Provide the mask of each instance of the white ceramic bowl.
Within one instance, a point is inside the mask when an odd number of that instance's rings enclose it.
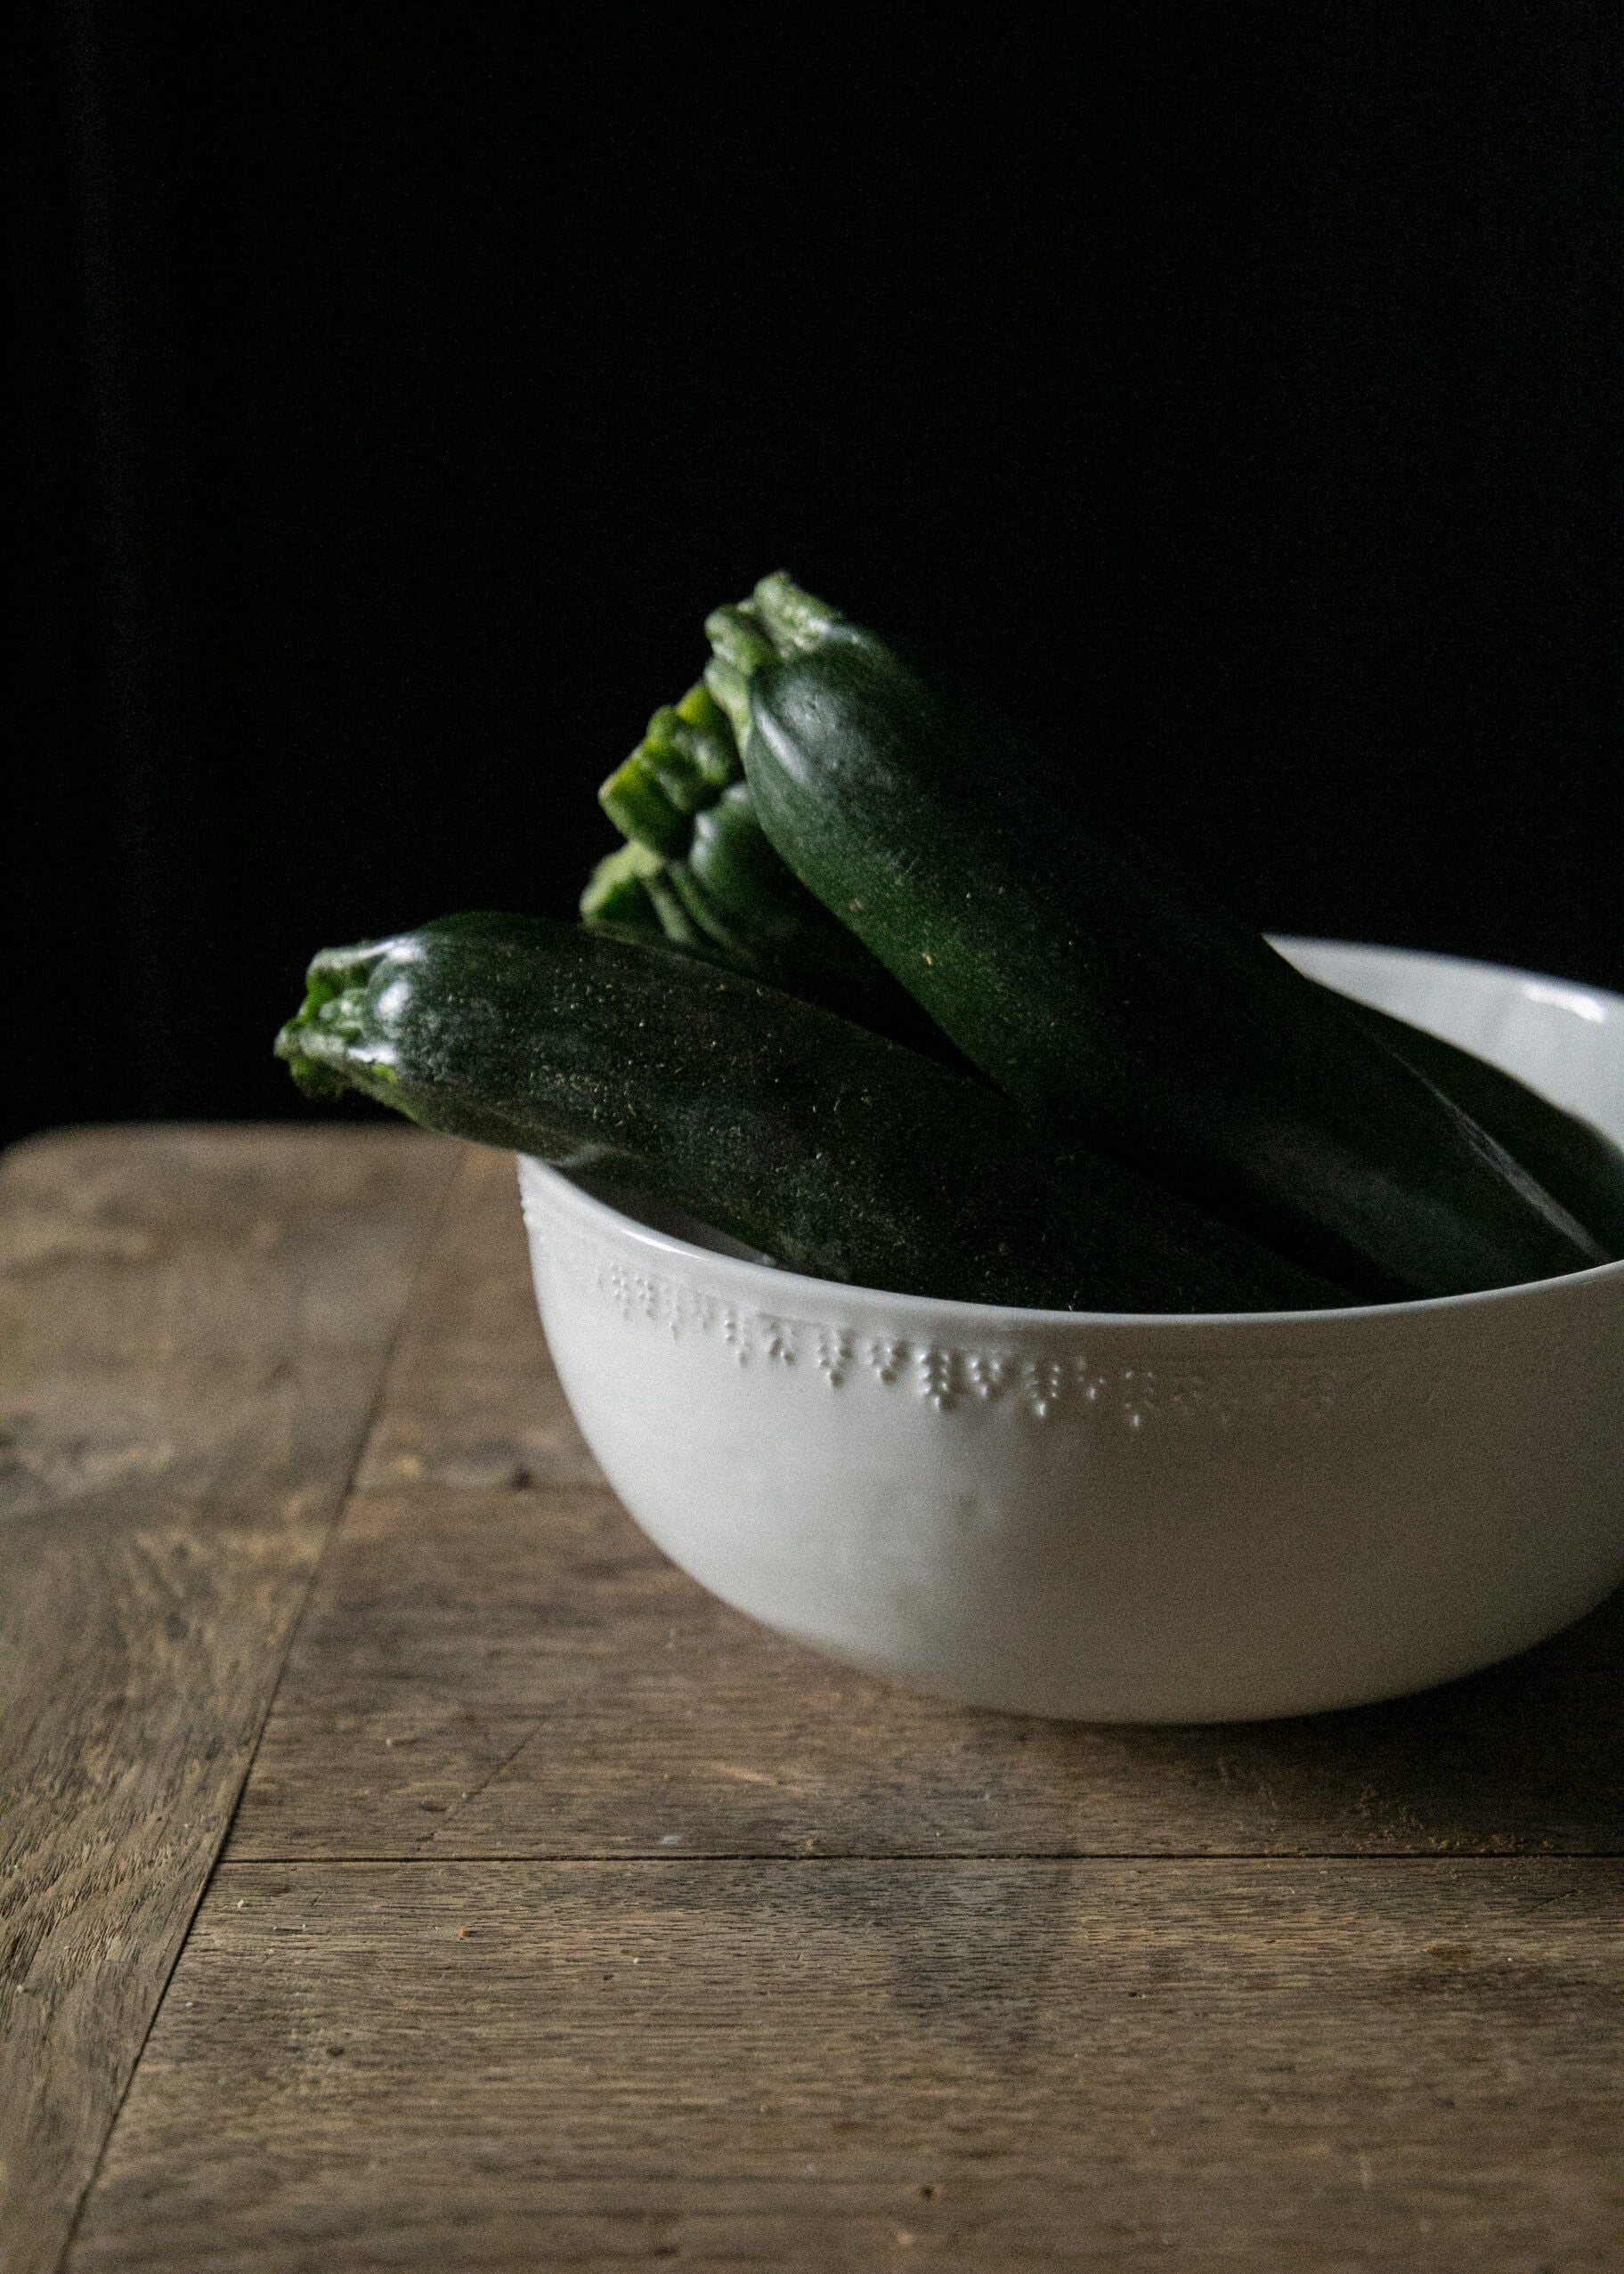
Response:
[[[1599,1601],[1624,1573],[1624,1263],[1490,1294],[1328,1312],[1186,1317],[1038,1312],[873,1292],[779,1271],[719,1237],[631,1200],[620,1207],[527,1158],[519,1172],[541,1315],[571,1407],[605,1475],[652,1539],[706,1588],[768,1625],[869,1671],[996,1709],[1102,1720],[1185,1721],[1278,1716],[1388,1697],[1477,1669],[1552,1633]],[[1345,944],[1278,942],[1310,974],[1473,1048],[1624,1140],[1624,998],[1456,959]]]

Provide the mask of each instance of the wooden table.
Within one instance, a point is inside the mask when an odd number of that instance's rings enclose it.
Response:
[[[1624,1598],[1514,1665],[1411,1701],[1293,1723],[1180,1730],[1071,1726],[976,1713],[889,1690],[763,1633],[698,1591],[642,1539],[597,1476],[564,1406],[534,1319],[508,1161],[394,1131],[95,1131],[20,1147],[0,1176],[0,2119],[7,2271],[568,2268],[1463,2270],[1624,2268]]]

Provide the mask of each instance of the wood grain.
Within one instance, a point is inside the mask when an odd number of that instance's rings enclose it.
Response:
[[[1280,1723],[1187,1730],[1075,1726],[974,1711],[884,1687],[774,1636],[703,1595],[643,1539],[601,1483],[567,1414],[538,1328],[508,1159],[472,1154],[449,1204],[352,1502],[302,1628],[231,1841],[233,1857],[700,1854],[1480,1853],[1624,1851],[1624,1594],[1556,1640],[1493,1672],[1393,1705]]]
[[[391,1364],[388,1393],[367,1446],[356,1485],[362,1493],[435,1487],[512,1489],[602,1481],[579,1433],[548,1353],[538,1314],[520,1216],[515,1159],[508,1153],[468,1147]]]
[[[1624,1972],[1618,1864],[1573,1861],[839,1862],[222,1866],[188,1945],[69,2258],[73,2273],[663,2267],[774,2269],[1231,2268],[1254,2273],[1602,2274],[1624,2260]]]
[[[6,2189],[0,2222],[9,2274],[53,2266],[230,1818],[307,1586],[360,1445],[391,1337],[458,1152],[404,1133],[110,1130],[36,1141],[8,1156],[0,1182],[0,2139]]]

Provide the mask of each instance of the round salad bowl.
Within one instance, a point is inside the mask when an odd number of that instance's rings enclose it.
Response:
[[[521,1159],[520,1182],[541,1316],[566,1394],[594,1456],[637,1521],[662,1550],[709,1590],[771,1628],[874,1674],[990,1708],[1088,1720],[1183,1722],[1294,1715],[1397,1695],[1478,1669],[1550,1635],[1597,1603],[1624,1574],[1624,1262],[1488,1294],[1332,1312],[1193,1317],[1029,1311],[875,1292],[790,1274],[669,1212]],[[1309,974],[1473,1049],[1624,1141],[1624,997],[1457,959],[1339,943],[1277,941]]]

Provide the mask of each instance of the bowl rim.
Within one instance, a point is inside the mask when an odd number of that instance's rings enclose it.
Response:
[[[1068,1310],[999,1304],[922,1295],[821,1278],[698,1244],[646,1222],[539,1157],[520,1153],[521,1172],[534,1171],[566,1206],[596,1219],[637,1247],[682,1266],[727,1270],[761,1291],[760,1310],[774,1314],[789,1312],[799,1299],[816,1308],[842,1295],[897,1308],[903,1316],[932,1320],[932,1332],[940,1335],[944,1320],[962,1323],[966,1338],[1003,1328],[1027,1333],[1104,1328],[1181,1332],[1194,1328],[1328,1326],[1353,1320],[1414,1320],[1456,1315],[1547,1295],[1554,1289],[1579,1289],[1624,1279],[1624,1258],[1539,1279],[1441,1296],[1321,1308],[1269,1311],[1174,1312]],[[1296,934],[1269,934],[1270,942],[1280,948],[1359,948],[1424,964],[1453,966],[1598,997],[1624,1017],[1624,997],[1602,987],[1452,954]]]

